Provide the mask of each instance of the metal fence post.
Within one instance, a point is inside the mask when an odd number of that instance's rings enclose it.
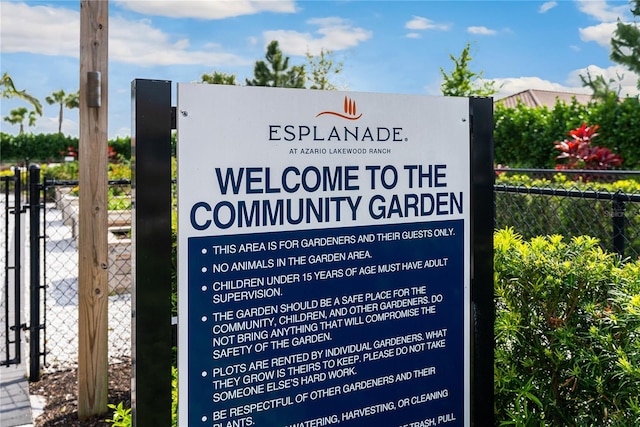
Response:
[[[625,247],[625,204],[622,199],[622,195],[619,190],[614,196],[612,202],[612,206],[613,240],[613,251],[623,257],[624,257]]]
[[[14,225],[15,229],[14,246],[14,302],[15,311],[14,312],[14,325],[12,329],[14,333],[15,353],[15,359],[19,364],[21,360],[21,342],[22,324],[21,317],[22,301],[21,296],[22,286],[22,235],[22,227],[21,220],[23,211],[22,202],[22,182],[21,169],[17,167],[14,171],[15,176],[14,199]]]
[[[29,168],[29,196],[30,218],[30,324],[29,328],[30,334],[30,358],[29,381],[35,382],[40,380],[40,268],[40,170],[39,165],[31,165]]]
[[[133,196],[132,225],[132,276],[133,282],[132,305],[132,426],[168,426],[171,421],[171,375],[172,363],[171,332],[171,253],[172,247],[171,224],[171,81],[135,79],[132,83],[132,98],[134,109],[132,132],[132,192]]]

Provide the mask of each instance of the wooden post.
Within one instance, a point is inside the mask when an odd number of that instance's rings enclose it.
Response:
[[[81,420],[107,411],[108,388],[108,349],[107,345],[108,269],[107,224],[107,128],[108,15],[108,0],[80,0],[80,29],[79,158],[79,311],[78,396],[78,415]],[[98,86],[88,87],[89,73]]]

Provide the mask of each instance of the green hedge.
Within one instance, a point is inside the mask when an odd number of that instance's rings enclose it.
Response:
[[[2,155],[2,162],[7,162],[12,161],[21,162],[27,159],[34,161],[58,161],[63,159],[67,152],[70,146],[76,152],[78,145],[78,138],[71,137],[61,134],[35,134],[25,133],[18,135],[11,135],[0,132],[0,152]]]
[[[23,162],[27,159],[33,162],[44,162],[59,161],[63,160],[65,155],[70,151],[77,153],[78,149],[78,138],[60,134],[37,134],[25,133],[18,135],[12,135],[0,132],[0,160],[4,163],[15,162],[13,163]],[[108,141],[108,145],[112,148],[119,161],[131,159],[131,137],[117,137]],[[172,132],[171,141],[171,151],[174,158],[176,153],[176,135]]]
[[[71,151],[77,153],[79,143],[78,138],[56,133],[48,134],[37,134],[25,133],[18,135],[11,135],[4,133],[0,133],[0,148],[1,158],[3,163],[14,162],[22,162],[28,159],[32,162],[55,162],[63,160],[66,155]],[[130,137],[119,137],[108,141],[108,144],[113,150],[120,160],[128,160],[131,156]]]
[[[495,163],[511,167],[534,168],[555,168],[555,156],[560,153],[553,148],[555,142],[569,138],[567,133],[585,123],[600,126],[599,135],[594,140],[594,145],[608,148],[625,158],[621,169],[635,170],[640,168],[640,102],[637,98],[626,98],[621,102],[613,97],[604,102],[585,105],[574,102],[568,104],[558,101],[552,109],[546,107],[530,108],[521,104],[514,108],[507,108],[497,103],[494,113],[494,129]]]
[[[496,231],[494,256],[496,305],[495,337],[495,409],[497,425],[538,426],[640,426],[640,404],[638,390],[640,379],[640,264],[636,261],[620,265],[617,257],[601,250],[596,239],[579,236],[567,241],[560,236],[539,237],[526,241],[510,229]]]

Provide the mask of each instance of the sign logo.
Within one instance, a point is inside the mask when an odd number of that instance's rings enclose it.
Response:
[[[356,101],[352,100],[345,96],[344,101],[344,114],[339,112],[331,111],[326,111],[318,113],[316,117],[323,115],[333,115],[349,120],[357,120],[362,117],[362,113],[356,116],[357,112],[356,111]]]
[[[334,125],[330,122],[317,125],[301,124],[268,124],[268,140],[273,141],[336,142],[398,142],[407,141],[402,127],[380,126],[371,127],[366,125],[350,124]],[[356,101],[344,96],[344,112],[332,111],[323,111],[316,114],[315,118],[325,115],[335,116],[350,121],[356,121],[362,117],[363,113],[357,114]]]

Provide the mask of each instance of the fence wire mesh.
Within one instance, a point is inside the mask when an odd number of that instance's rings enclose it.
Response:
[[[78,347],[78,211],[77,181],[46,181],[45,186],[46,201],[44,212],[44,248],[43,252],[45,293],[44,310],[45,370],[53,371],[76,366]],[[109,286],[108,319],[108,343],[110,363],[115,363],[121,358],[130,356],[131,340],[131,243],[130,235],[131,215],[130,181],[113,181],[109,183],[108,200],[109,209],[108,220]]]
[[[553,171],[513,169],[498,169],[495,187],[496,228],[512,227],[526,239],[543,235],[559,234],[569,238],[581,235],[586,235],[598,238],[602,249],[635,259],[640,256],[640,174],[635,172],[591,171]]]

